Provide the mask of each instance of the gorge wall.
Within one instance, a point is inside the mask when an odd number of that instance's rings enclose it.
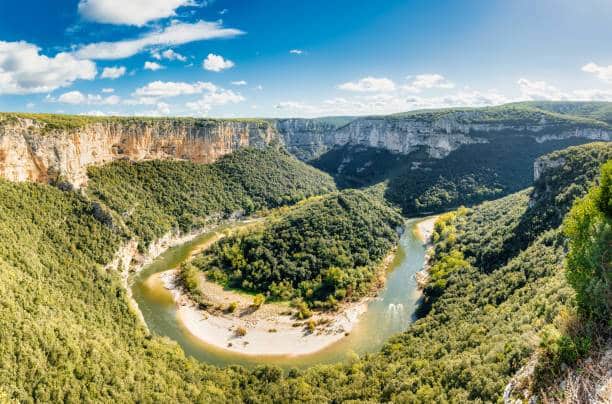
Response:
[[[86,170],[89,165],[102,164],[118,159],[127,159],[135,161],[150,159],[182,159],[202,163],[209,163],[242,147],[263,147],[272,143],[283,144],[289,151],[302,160],[313,159],[336,147],[348,145],[359,145],[385,149],[395,153],[407,154],[419,149],[423,150],[432,158],[442,158],[465,144],[493,142],[496,136],[530,136],[538,142],[574,138],[609,141],[612,136],[612,126],[600,121],[580,119],[568,119],[541,111],[527,115],[523,112],[503,115],[474,109],[470,111],[441,110],[381,117],[301,119],[251,120],[234,120],[163,118],[88,118],[83,122],[77,117],[56,116],[61,123],[76,121],[79,125],[57,125],[47,116],[0,114],[0,177],[14,181],[28,181],[45,182],[60,180],[68,182],[77,187],[85,185],[87,180]]]
[[[175,119],[144,120],[129,119],[105,120],[88,124],[82,127],[65,129],[49,128],[45,122],[24,118],[14,118],[9,121],[0,122],[0,176],[13,181],[27,181],[46,182],[61,179],[78,188],[87,182],[86,168],[90,165],[106,163],[118,159],[142,160],[176,158],[202,163],[209,163],[241,147],[263,147],[278,138],[270,123],[262,121],[185,120]]]
[[[334,128],[325,122],[321,123],[316,120],[279,120],[276,125],[289,151],[305,159],[315,158],[336,146],[357,145],[386,149],[392,152],[406,154],[423,147],[431,158],[443,158],[464,144],[481,143],[489,142],[494,135],[529,136],[540,142],[573,138],[580,138],[609,141],[612,137],[612,128],[605,123],[571,122],[555,119],[547,119],[545,113],[538,119],[531,119],[519,122],[489,119],[476,112],[450,112],[437,117],[419,114],[405,117],[367,117],[355,119],[343,126]]]

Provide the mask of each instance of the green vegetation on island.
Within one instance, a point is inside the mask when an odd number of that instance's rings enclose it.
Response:
[[[192,265],[205,272],[208,278],[228,286],[254,292],[262,292],[272,299],[288,300],[294,298],[303,299],[315,307],[332,308],[337,302],[346,298],[355,299],[368,294],[377,278],[379,265],[398,240],[403,221],[399,213],[364,192],[349,190],[306,200],[291,208],[282,209],[267,219],[265,223],[221,240],[192,261]],[[192,272],[192,266],[185,269]]]

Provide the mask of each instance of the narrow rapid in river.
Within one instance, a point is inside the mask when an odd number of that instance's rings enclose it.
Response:
[[[177,319],[176,306],[170,293],[156,274],[175,268],[212,240],[229,225],[216,229],[182,245],[170,249],[131,279],[131,286],[134,297],[151,332],[155,334],[165,336],[179,343],[186,353],[202,361],[221,366],[236,364],[251,366],[262,363],[279,365],[286,368],[293,367],[305,367],[322,363],[331,363],[346,360],[355,355],[378,350],[389,337],[406,329],[414,319],[414,313],[421,295],[417,287],[414,275],[423,268],[426,249],[417,233],[417,224],[424,219],[411,219],[406,221],[404,232],[400,240],[398,251],[388,271],[386,284],[377,297],[369,302],[367,311],[360,316],[360,320],[348,336],[315,353],[296,357],[280,356],[250,356],[232,352],[205,344],[191,335]]]

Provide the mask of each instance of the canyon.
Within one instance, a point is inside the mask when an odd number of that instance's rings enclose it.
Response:
[[[78,188],[87,185],[87,166],[104,164],[119,159],[135,161],[155,159],[179,159],[202,163],[210,163],[242,147],[264,147],[268,145],[282,145],[295,156],[306,161],[314,159],[337,147],[348,145],[357,145],[385,149],[391,152],[405,155],[422,149],[432,159],[443,158],[463,145],[494,142],[496,136],[528,136],[540,143],[552,140],[576,138],[609,141],[612,136],[612,127],[608,122],[559,114],[537,109],[530,112],[526,119],[524,110],[501,107],[493,113],[486,109],[427,111],[380,117],[293,119],[242,119],[138,118],[90,118],[77,124],[61,126],[49,121],[49,115],[0,114],[0,176],[11,181],[60,182]],[[63,116],[64,122],[79,118]]]

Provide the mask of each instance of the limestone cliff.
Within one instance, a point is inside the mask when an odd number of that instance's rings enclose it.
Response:
[[[609,141],[612,137],[612,128],[603,122],[567,119],[546,113],[540,113],[535,116],[515,117],[508,119],[487,115],[476,109],[471,111],[429,112],[383,117],[369,117],[357,118],[342,126],[334,127],[318,120],[297,119],[278,121],[276,126],[289,150],[302,158],[309,159],[315,158],[336,146],[355,145],[383,148],[396,153],[407,154],[423,147],[432,158],[441,158],[465,144],[489,142],[495,135],[514,136],[530,136],[540,143],[545,141],[573,138],[582,138]]]
[[[248,120],[118,118],[101,118],[52,115],[0,114],[0,176],[9,180],[46,182],[61,179],[79,187],[87,182],[86,169],[88,165],[105,163],[117,159],[141,160],[174,158],[209,163],[241,147],[260,147],[277,142],[285,145],[288,150],[302,160],[311,160],[336,147],[347,146],[365,146],[386,149],[395,153],[407,154],[422,149],[432,158],[442,158],[465,144],[493,142],[500,136],[528,136],[538,142],[572,138],[610,141],[612,134],[612,126],[606,122],[592,118],[554,113],[537,109],[510,105],[488,108],[419,111],[382,117],[340,117],[307,119]]]
[[[277,136],[270,122],[254,121],[171,119],[106,119],[89,123],[80,127],[58,129],[40,120],[17,117],[0,121],[0,176],[9,180],[46,182],[58,179],[66,180],[78,188],[87,182],[86,169],[88,165],[105,163],[117,159],[143,160],[175,158],[204,163],[212,162],[224,155],[244,146],[262,147],[276,140]]]

